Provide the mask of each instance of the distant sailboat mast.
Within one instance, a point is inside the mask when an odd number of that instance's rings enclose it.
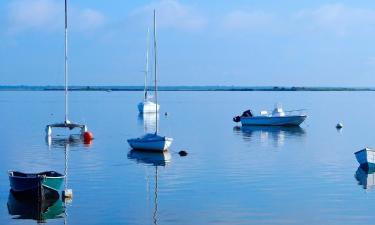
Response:
[[[154,90],[155,100],[155,104],[156,122],[156,127],[155,134],[157,134],[158,130],[158,112],[157,105],[158,107],[157,89],[157,52],[156,35],[156,13],[154,9],[154,21],[153,25],[154,31],[153,29],[154,43],[154,80],[155,78],[154,83],[155,87]]]
[[[148,100],[147,99],[147,79],[149,71],[149,29],[148,27],[147,34],[147,41],[146,58],[146,66],[145,70],[144,87],[144,101]]]
[[[68,116],[68,61],[68,31],[67,27],[68,29],[67,8],[67,0],[65,0],[65,66],[64,70],[65,78],[65,123],[69,123]]]

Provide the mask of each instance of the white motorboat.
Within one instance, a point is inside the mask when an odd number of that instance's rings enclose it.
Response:
[[[250,109],[246,111],[240,116],[233,117],[233,122],[240,122],[244,126],[299,126],[307,117],[307,115],[301,112],[305,110],[300,110],[284,111],[281,106],[276,106],[274,110],[270,113],[267,111],[261,111],[259,116],[254,116]]]
[[[158,113],[156,113],[155,121],[155,133],[148,133],[143,136],[136,138],[129,139],[127,140],[130,146],[134,149],[148,151],[163,151],[168,150],[168,149],[171,145],[173,141],[173,139],[169,137],[163,136],[158,135]],[[158,108],[157,89],[157,62],[156,58],[157,54],[156,41],[156,22],[155,9],[154,11],[154,66],[154,71],[155,81],[154,85],[155,85],[154,89],[155,105],[154,103],[155,111],[156,112],[157,112]]]
[[[359,164],[363,167],[368,169],[373,168],[375,168],[375,150],[366,147],[366,148],[363,149],[354,153]]]
[[[157,104],[153,102],[152,96],[150,96],[148,92],[147,81],[148,76],[149,72],[149,31],[148,29],[147,36],[147,41],[146,60],[146,67],[144,73],[145,74],[144,79],[144,100],[138,104],[138,107],[139,113],[143,114],[144,113],[155,113],[159,112],[160,105]]]
[[[68,118],[68,17],[67,13],[68,9],[67,4],[67,0],[65,0],[65,46],[64,50],[65,56],[65,70],[64,68],[65,84],[64,90],[65,98],[65,118],[64,122],[58,123],[50,124],[46,126],[46,135],[51,137],[52,133],[52,128],[67,128],[70,130],[77,128],[80,129],[81,134],[83,135],[87,130],[87,126],[83,124],[72,123]]]

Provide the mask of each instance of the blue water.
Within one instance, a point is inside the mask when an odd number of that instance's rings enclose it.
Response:
[[[142,135],[145,129],[154,130],[153,118],[139,118],[136,105],[142,97],[142,92],[72,92],[70,96],[70,120],[87,124],[96,138],[89,146],[79,141],[68,145],[68,173],[67,186],[72,189],[74,195],[72,201],[63,205],[65,213],[45,221],[49,224],[130,224],[347,224],[374,223],[375,192],[372,188],[374,182],[371,178],[373,174],[360,173],[355,177],[358,167],[353,153],[366,146],[375,146],[374,131],[375,123],[373,119],[375,92],[160,92],[161,111],[159,133],[175,138],[172,147],[167,155],[150,156],[131,152],[126,139]],[[0,170],[3,174],[0,178],[0,224],[37,224],[33,219],[20,219],[8,213],[9,183],[6,171],[13,169],[31,172],[50,170],[65,172],[65,148],[64,135],[53,139],[50,146],[45,138],[45,124],[63,121],[63,92],[0,92],[1,133],[0,138]],[[282,102],[285,109],[307,108],[309,117],[300,129],[254,128],[243,129],[232,122],[232,117],[248,108],[258,111],[272,108],[276,102]],[[334,128],[339,121],[345,126],[340,132]],[[178,155],[179,150],[186,150],[189,154],[185,158]]]

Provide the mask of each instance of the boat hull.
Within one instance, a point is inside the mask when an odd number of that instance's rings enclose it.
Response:
[[[158,136],[155,138],[149,136],[145,138],[141,138],[129,139],[127,140],[131,148],[136,149],[134,150],[153,151],[163,151],[168,150],[171,145],[173,141],[173,139],[171,138]]]
[[[307,116],[303,115],[299,115],[297,116],[265,116],[245,117],[241,117],[240,120],[242,125],[245,126],[298,126],[305,120]]]
[[[160,105],[157,105],[153,102],[149,101],[146,101],[139,103],[138,106],[139,113],[155,113],[155,109],[157,113],[158,112],[160,107]]]
[[[358,162],[361,166],[362,168],[367,169],[374,169],[375,167],[375,151],[371,149],[367,148],[366,148],[354,153]]]
[[[62,184],[64,179],[63,175],[53,171],[49,171],[40,173],[23,173],[15,171],[9,171],[9,178],[11,190],[16,194],[37,195],[41,194],[45,196],[53,195],[57,192],[58,193]]]

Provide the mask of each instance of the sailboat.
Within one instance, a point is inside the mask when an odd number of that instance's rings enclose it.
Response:
[[[147,113],[156,113],[159,111],[160,105],[157,104],[152,101],[152,96],[149,95],[147,85],[147,79],[149,72],[149,30],[148,28],[147,35],[147,41],[146,60],[146,67],[144,73],[145,74],[144,81],[144,97],[143,101],[138,104],[138,109],[140,114]]]
[[[64,89],[65,99],[65,118],[64,122],[60,123],[56,123],[47,125],[46,128],[46,132],[47,136],[51,136],[52,134],[52,128],[68,128],[71,130],[76,128],[81,129],[81,134],[83,134],[88,131],[87,130],[87,126],[85,125],[73,123],[68,119],[68,54],[67,56],[68,50],[68,24],[67,9],[68,11],[67,4],[67,0],[65,0],[65,46],[64,50],[65,56],[65,68],[64,72],[65,78],[65,85]]]
[[[127,140],[129,144],[133,149],[149,151],[163,151],[168,150],[168,149],[171,145],[173,141],[173,138],[158,135],[158,115],[156,112],[156,118],[155,122],[156,126],[155,133],[146,133],[145,135],[138,138],[134,138],[130,139]],[[157,112],[158,108],[157,95],[157,56],[156,33],[156,14],[154,9],[154,30],[153,34],[154,38],[154,75],[155,83],[154,81],[155,89],[154,87],[155,105],[155,111]]]

